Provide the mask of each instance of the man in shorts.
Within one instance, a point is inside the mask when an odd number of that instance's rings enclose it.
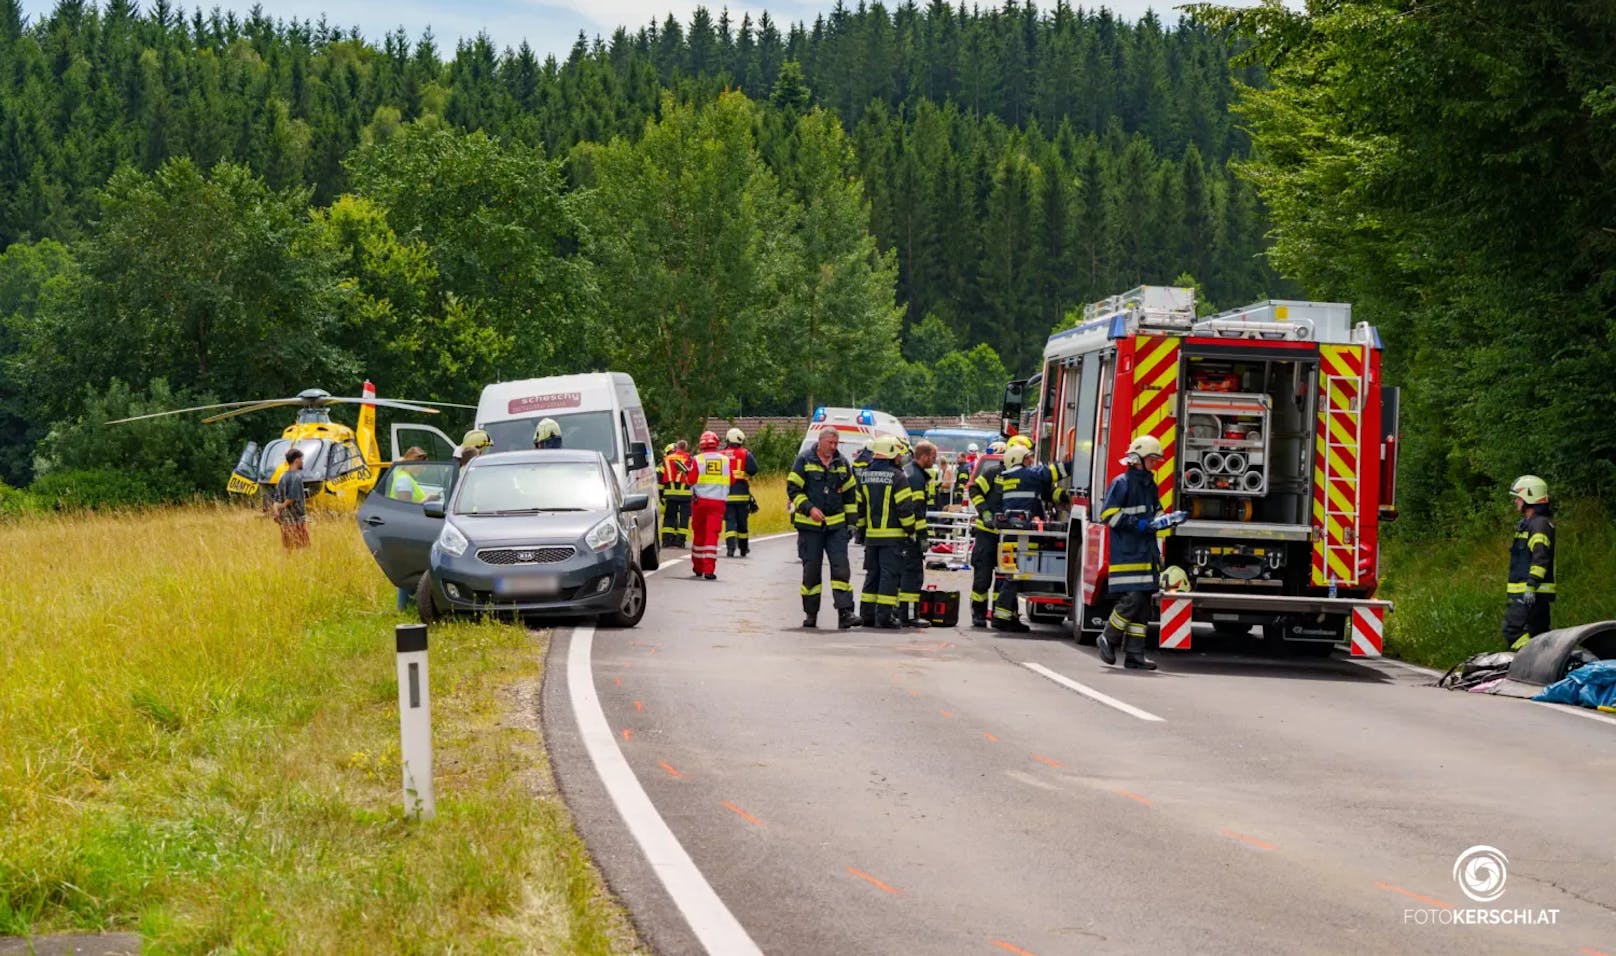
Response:
[[[306,547],[310,544],[306,508],[306,494],[302,474],[304,453],[294,446],[286,452],[287,466],[276,486],[274,514],[281,527],[281,535],[284,548],[289,551]]]

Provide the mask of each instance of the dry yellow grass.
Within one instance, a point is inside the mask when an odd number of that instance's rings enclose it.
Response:
[[[423,825],[401,819],[392,625],[407,619],[392,612],[393,593],[366,553],[351,518],[318,522],[308,552],[283,554],[273,525],[252,513],[222,506],[127,516],[47,517],[0,526],[0,577],[9,589],[0,611],[0,935],[75,929],[136,929],[160,951],[331,952],[608,952],[633,947],[620,913],[608,902],[549,780],[534,711],[543,642],[514,626],[468,623],[435,628],[431,647],[439,818]]]

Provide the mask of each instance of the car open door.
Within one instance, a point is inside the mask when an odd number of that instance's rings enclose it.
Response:
[[[391,460],[398,461],[410,447],[420,447],[426,454],[429,461],[447,461],[453,458],[457,443],[434,426],[412,423],[393,423],[390,430],[391,446]]]
[[[395,586],[413,589],[422,573],[428,568],[430,549],[442,530],[443,518],[430,516],[425,512],[430,505],[440,510],[448,500],[458,477],[458,466],[448,461],[415,461],[397,463],[387,468],[374,491],[367,498],[357,513],[358,524],[367,547],[385,575]]]

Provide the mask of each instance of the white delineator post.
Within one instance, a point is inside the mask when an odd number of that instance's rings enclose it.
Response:
[[[423,624],[397,625],[395,632],[397,656],[404,807],[406,818],[433,819],[434,806],[427,652],[427,627]]]

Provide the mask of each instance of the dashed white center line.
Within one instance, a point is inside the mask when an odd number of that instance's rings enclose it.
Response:
[[[1120,711],[1141,720],[1149,722],[1165,722],[1163,718],[1107,695],[1093,688],[1064,676],[1039,664],[1031,662],[1022,662],[1022,666],[1052,681],[1078,693],[1096,702]]]

